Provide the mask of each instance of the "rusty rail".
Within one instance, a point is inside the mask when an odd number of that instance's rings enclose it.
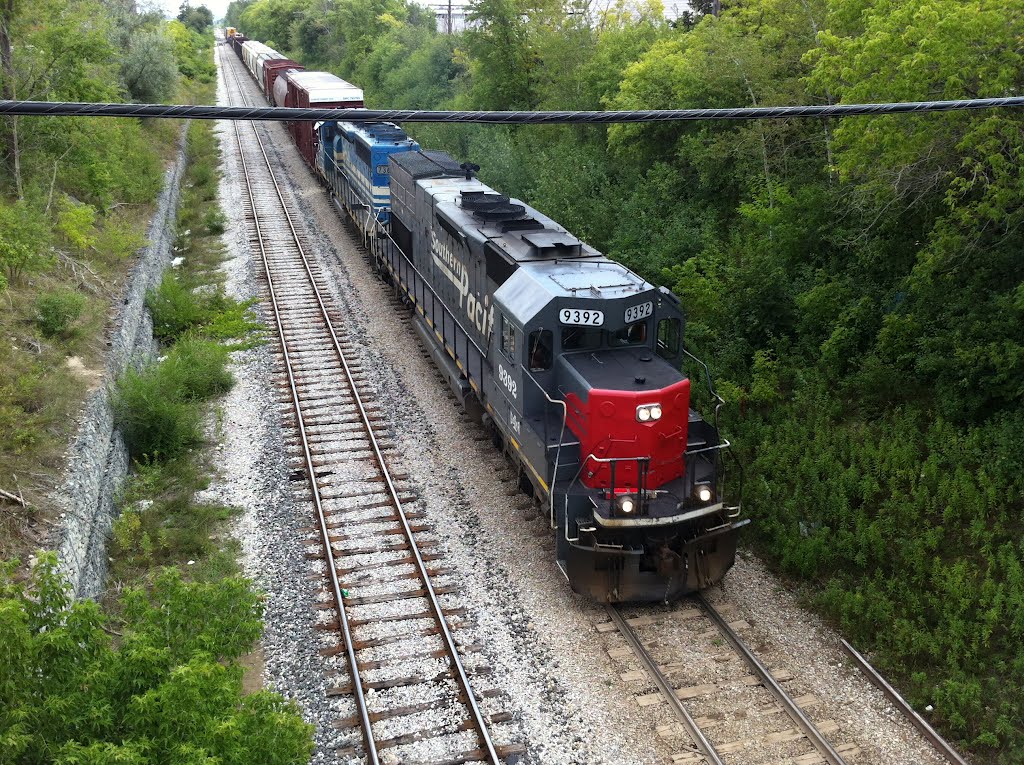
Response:
[[[698,593],[695,597],[715,623],[719,630],[733,646],[767,689],[773,694],[793,721],[805,735],[829,765],[848,765],[844,759],[820,732],[813,722],[795,702],[762,662],[756,656],[722,616],[703,595]]]
[[[483,713],[474,696],[468,676],[417,544],[393,478],[388,468],[376,435],[371,425],[369,414],[360,395],[338,336],[312,272],[263,143],[254,124],[250,123],[264,159],[300,259],[341,365],[389,494],[397,511],[403,532],[413,556],[442,636],[452,669],[488,760],[493,765],[502,764],[490,735]],[[380,759],[372,731],[371,720],[343,600],[343,590],[338,577],[334,552],[330,542],[328,526],[301,410],[300,399],[287,344],[269,261],[264,244],[247,166],[242,152],[238,122],[233,122],[241,156],[244,180],[252,203],[253,216],[276,326],[279,336],[308,477],[317,514],[331,590],[337,609],[339,630],[342,634],[351,671],[353,695],[361,723],[368,765],[379,765]],[[238,88],[243,93],[234,66],[227,65]]]
[[[935,749],[945,756],[948,760],[956,765],[970,765],[919,713],[917,713],[911,706],[859,652],[845,639],[841,639],[841,643],[844,649],[870,681],[883,692],[883,693],[923,735]]]

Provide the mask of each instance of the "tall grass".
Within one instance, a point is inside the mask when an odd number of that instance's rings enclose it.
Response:
[[[128,370],[118,382],[113,401],[116,420],[133,459],[163,459],[175,457],[203,442],[201,402],[230,390],[234,379],[227,368],[228,350],[218,343],[188,336],[179,341],[161,362],[149,365],[140,370]]]
[[[154,335],[164,342],[176,341],[187,333],[197,333],[209,338],[221,340],[237,340],[258,332],[261,326],[254,318],[250,309],[256,300],[238,301],[226,295],[221,287],[204,285],[202,289],[194,289],[183,278],[172,272],[166,272],[158,287],[147,292],[146,304],[153,318]]]

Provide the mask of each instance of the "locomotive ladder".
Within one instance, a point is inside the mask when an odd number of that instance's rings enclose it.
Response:
[[[285,325],[279,294],[282,281],[292,302],[297,279],[304,273],[306,282],[304,298],[318,306],[316,320],[328,335],[337,362],[345,376],[335,382],[349,386],[346,394],[356,406],[374,460],[386,487],[385,491],[397,515],[409,552],[418,572],[424,594],[444,645],[446,658],[460,691],[460,698],[470,713],[472,726],[480,743],[478,753],[464,753],[452,761],[486,760],[494,765],[502,763],[476,698],[425,562],[415,540],[396,482],[385,461],[382,447],[371,425],[373,417],[358,390],[351,366],[342,349],[344,343],[332,322],[330,299],[324,297],[299,236],[256,125],[250,122],[263,159],[258,170],[267,174],[280,205],[280,213],[290,234],[291,266],[290,273],[272,265],[272,260],[281,261],[282,243],[267,245],[266,240],[273,239],[276,221],[262,221],[257,211],[257,195],[251,175],[256,170],[246,158],[238,120],[233,122],[245,184],[269,295],[270,303],[279,339],[307,477],[315,507],[331,596],[351,675],[350,691],[356,706],[368,763],[380,765],[379,742],[374,739],[372,721],[382,716],[369,711],[365,689],[371,686],[361,675],[356,653],[359,647],[353,637],[345,605],[347,595],[339,579],[339,565],[332,542],[325,503],[317,478],[317,464],[313,455],[306,417],[315,418],[315,414],[304,415],[302,376],[296,369],[294,356],[300,351],[290,352],[287,336],[296,329]],[[247,101],[233,62],[224,64],[225,73],[230,72],[243,101]],[[500,747],[506,755],[521,751],[521,747]]]

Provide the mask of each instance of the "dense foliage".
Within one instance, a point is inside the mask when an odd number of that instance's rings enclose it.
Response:
[[[710,361],[730,405],[726,423],[748,462],[746,505],[755,522],[748,537],[784,572],[809,580],[819,605],[900,684],[917,705],[934,704],[933,719],[988,761],[1010,763],[1024,758],[1024,616],[1024,550],[1019,533],[1024,494],[1024,257],[1024,118],[1018,110],[943,115],[575,128],[418,127],[419,139],[482,165],[485,181],[527,200],[593,244],[680,293],[689,313],[689,347]],[[473,0],[468,32],[440,35],[431,16],[402,0],[234,0],[227,20],[312,66],[328,67],[363,87],[373,107],[492,108],[669,108],[961,98],[1018,95],[1024,87],[1024,5],[1006,0],[723,0],[721,17],[711,17],[707,2],[674,24],[664,21],[657,2],[618,3],[601,11],[576,0]]]
[[[121,617],[115,622],[92,601],[72,601],[52,555],[46,555],[32,569],[27,583],[13,579],[14,563],[0,564],[0,701],[0,761],[7,763],[129,763],[275,763],[280,765],[306,763],[312,748],[309,726],[302,722],[293,704],[266,690],[243,696],[238,658],[251,649],[261,630],[261,601],[243,579],[230,578],[214,584],[185,582],[175,568],[162,571],[148,589],[129,589],[120,599]]]
[[[64,463],[67,435],[77,422],[74,413],[88,388],[95,385],[104,365],[104,324],[132,257],[141,245],[153,202],[162,185],[164,163],[178,152],[180,123],[124,119],[9,117],[0,119],[0,329],[0,480],[3,490],[23,491],[30,508],[7,508],[0,515],[0,558],[25,554],[24,539],[51,508],[48,492]],[[214,81],[212,28],[197,31],[177,21],[165,22],[159,12],[139,12],[133,3],[110,0],[6,0],[0,4],[0,98],[85,101],[190,100],[203,79]]]

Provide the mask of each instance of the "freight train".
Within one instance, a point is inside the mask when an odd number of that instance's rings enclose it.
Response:
[[[291,132],[307,165],[328,188],[336,206],[359,230],[375,270],[394,285],[417,314],[415,326],[464,410],[486,426],[519,475],[520,489],[534,497],[555,534],[557,562],[574,590],[602,602],[669,601],[718,582],[733,564],[740,527],[749,522],[723,494],[725,457],[731,454],[717,427],[721,399],[714,393],[707,368],[687,352],[683,344],[685,317],[678,298],[592,248],[536,209],[491,189],[475,177],[476,166],[456,163],[447,153],[423,149],[395,124],[326,121],[317,124],[312,143]],[[280,105],[362,105],[362,92],[330,74],[304,72],[297,66],[279,68],[273,93],[266,81],[267,53],[245,40],[236,48],[271,102]],[[679,371],[685,360],[701,370],[714,419],[708,421],[692,405],[691,380]],[[278,92],[304,95],[282,103]]]

